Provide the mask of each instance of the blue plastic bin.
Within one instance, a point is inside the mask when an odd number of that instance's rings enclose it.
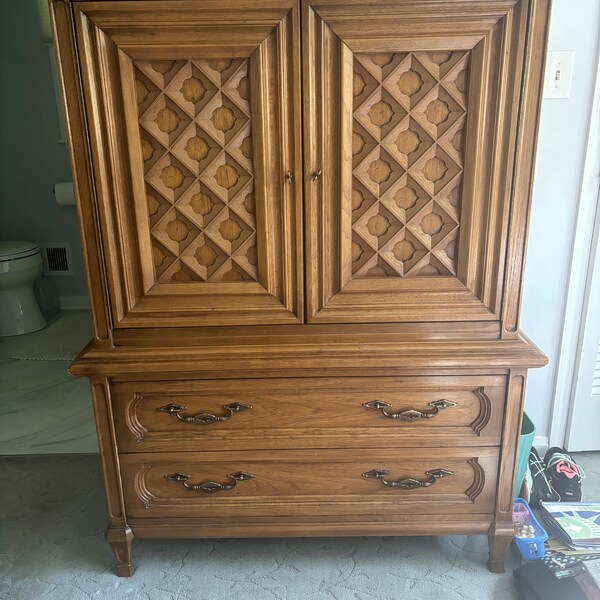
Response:
[[[518,498],[514,500],[513,511],[513,523],[517,526],[521,524],[533,525],[535,538],[525,538],[513,537],[514,542],[524,560],[533,560],[545,557],[545,548],[544,544],[548,537],[547,533],[537,520],[527,502],[522,499]]]

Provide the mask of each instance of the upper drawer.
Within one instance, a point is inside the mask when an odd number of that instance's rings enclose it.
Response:
[[[495,445],[499,442],[505,398],[505,379],[501,376],[464,376],[460,377],[404,377],[272,379],[209,381],[133,382],[115,384],[112,389],[118,444],[120,452],[191,450],[238,450],[243,449],[377,447],[402,446]]]

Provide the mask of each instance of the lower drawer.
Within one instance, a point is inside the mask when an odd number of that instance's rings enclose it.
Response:
[[[466,513],[488,514],[493,512],[497,476],[498,448],[435,448],[407,450],[293,450],[279,451],[122,454],[120,461],[126,507],[128,517],[179,517],[242,516],[363,515],[389,513],[439,514]]]

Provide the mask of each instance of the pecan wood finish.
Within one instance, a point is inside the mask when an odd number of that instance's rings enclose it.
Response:
[[[353,240],[353,278],[456,275],[457,242],[459,229],[464,138],[468,100],[467,95],[469,52],[422,52],[418,53],[398,53],[354,54],[353,97],[354,101],[352,218]]]
[[[216,59],[199,61],[141,61],[136,63],[136,88],[150,225],[155,272],[157,281],[202,281],[213,282],[257,280],[255,205],[253,189],[251,118],[249,101],[248,60]]]
[[[94,338],[71,366],[71,373],[90,377],[109,511],[107,538],[115,554],[117,575],[131,574],[133,538],[228,537],[316,535],[488,534],[491,571],[502,571],[512,529],[513,484],[527,369],[545,365],[546,359],[519,330],[520,295],[550,0],[102,0],[50,0],[94,323]]]

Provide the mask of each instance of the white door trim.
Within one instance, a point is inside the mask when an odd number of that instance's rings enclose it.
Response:
[[[576,378],[579,367],[579,350],[582,344],[583,326],[582,318],[585,311],[590,280],[590,267],[593,263],[598,242],[597,235],[600,219],[598,208],[598,183],[600,175],[600,102],[600,60],[597,51],[596,74],[592,107],[590,117],[586,150],[582,172],[569,279],[566,292],[565,312],[562,326],[550,420],[549,446],[564,446],[567,438],[567,433],[574,399]]]
[[[589,264],[588,277],[580,330],[580,340],[575,365],[575,374],[565,442],[565,447],[571,451],[577,451],[596,450],[600,449],[598,430],[598,403],[592,399],[592,387],[600,337],[600,246],[599,242],[600,226],[600,207],[596,213],[596,224],[592,246],[594,251]],[[596,198],[600,200],[600,188]]]

